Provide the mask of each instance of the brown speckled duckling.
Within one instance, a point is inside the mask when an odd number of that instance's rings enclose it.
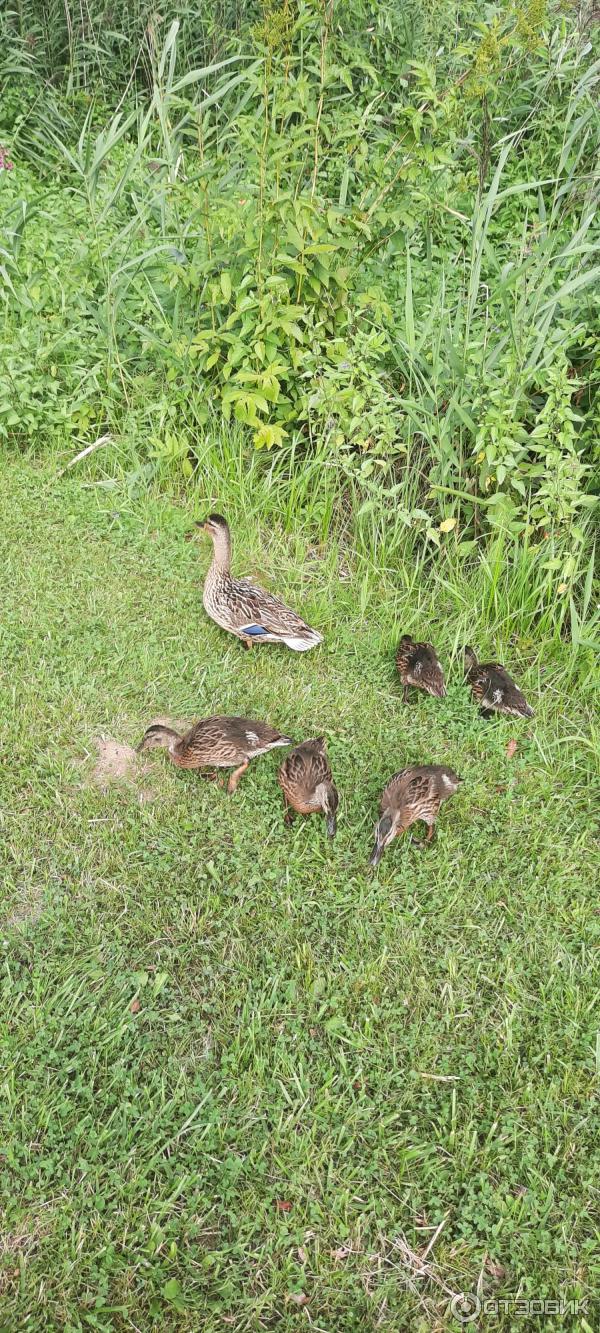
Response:
[[[515,717],[531,718],[535,713],[509,674],[501,664],[494,662],[480,664],[472,647],[466,647],[464,651],[465,663],[465,678],[470,686],[474,698],[479,705],[483,716],[489,717],[495,712]]]
[[[462,780],[449,766],[409,766],[394,776],[384,789],[380,803],[381,817],[375,831],[375,842],[370,865],[377,866],[384,850],[395,837],[403,833],[414,823],[421,820],[427,824],[428,830],[424,842],[414,839],[421,846],[431,842],[435,823],[442,802],[455,794]]]
[[[446,687],[443,669],[432,644],[427,642],[417,642],[409,635],[403,635],[398,646],[396,657],[396,666],[402,682],[404,702],[408,699],[409,686],[421,689],[438,698],[445,697]]]
[[[227,790],[229,794],[233,793],[252,759],[265,753],[274,748],[292,745],[294,741],[266,723],[252,719],[233,716],[214,716],[197,721],[183,736],[171,728],[160,724],[149,726],[138,748],[138,752],[157,747],[167,747],[171,762],[179,767],[188,769],[236,767],[229,779]]]
[[[278,774],[278,780],[283,791],[286,808],[285,822],[290,823],[293,817],[292,810],[304,815],[320,812],[325,813],[328,836],[333,837],[336,832],[336,814],[340,798],[334,783],[323,736],[305,741],[294,748],[281,765]]]

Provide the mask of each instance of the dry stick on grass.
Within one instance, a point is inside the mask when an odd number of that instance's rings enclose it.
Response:
[[[424,1251],[420,1255],[411,1249],[403,1234],[391,1242],[391,1248],[400,1255],[402,1265],[407,1268],[413,1277],[426,1277],[442,1289],[452,1299],[456,1294],[426,1261],[446,1224],[451,1214],[447,1213],[435,1230]],[[375,1257],[387,1264],[392,1262],[389,1256],[376,1255]],[[419,1289],[410,1280],[409,1285],[416,1295]]]
[[[105,434],[89,445],[82,450],[73,458],[59,471],[58,475],[61,476],[69,469],[89,455],[97,449],[107,443],[111,442],[112,438],[111,434]]]
[[[436,1272],[431,1265],[424,1261],[431,1252],[448,1219],[448,1213],[436,1229],[423,1253],[419,1255],[411,1249],[403,1235],[392,1242],[392,1248],[399,1254],[402,1267],[405,1271],[405,1283],[429,1319],[431,1312],[431,1308],[416,1279],[426,1278],[442,1290],[450,1301],[458,1294]],[[366,1289],[370,1290],[369,1279],[375,1275],[372,1273],[367,1276]],[[387,1255],[382,1262],[395,1266]],[[377,1327],[382,1322],[380,1317]]]
[[[437,1075],[433,1073],[419,1071],[419,1077],[435,1081],[444,1082],[452,1082],[460,1080],[461,1076],[451,1076]]]
[[[430,1253],[431,1249],[447,1220],[447,1216],[440,1225],[428,1245],[422,1256],[414,1252],[403,1235],[393,1242],[393,1248],[399,1253],[402,1263],[407,1266],[415,1277],[425,1277],[443,1290],[449,1299],[453,1299],[457,1294],[434,1269],[431,1265],[425,1262],[425,1257]]]

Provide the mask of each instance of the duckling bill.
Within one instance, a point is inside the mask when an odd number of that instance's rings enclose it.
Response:
[[[375,842],[370,862],[371,866],[377,866],[386,847],[413,824],[422,820],[427,826],[426,839],[418,845],[425,845],[431,842],[435,824],[442,802],[455,794],[462,780],[450,767],[433,765],[408,767],[396,774],[385,787],[380,801],[381,817],[375,829]]]
[[[294,741],[266,723],[252,719],[234,716],[214,716],[197,721],[183,736],[168,726],[153,725],[148,728],[138,748],[138,752],[159,747],[167,749],[170,761],[178,767],[188,769],[217,768],[235,768],[228,781],[227,792],[232,795],[251,760],[274,748],[292,745]]]
[[[248,579],[231,577],[232,542],[229,527],[223,516],[214,513],[198,526],[209,534],[213,543],[213,559],[205,579],[203,601],[206,612],[220,627],[236,636],[249,648],[255,643],[282,643],[294,651],[304,652],[322,642],[322,635],[310,627],[292,610],[280,600]]]
[[[443,669],[432,644],[428,642],[417,642],[409,635],[403,635],[399,643],[396,655],[396,665],[403,687],[403,699],[407,703],[409,687],[420,689],[435,697],[441,698],[446,695],[446,687]]]
[[[328,836],[334,837],[337,829],[336,816],[340,797],[334,784],[323,736],[305,741],[294,748],[281,764],[278,774],[278,780],[283,792],[286,809],[286,822],[291,822],[293,811],[306,815],[321,812],[325,815]]]
[[[510,675],[502,665],[496,662],[480,663],[472,647],[466,647],[464,651],[465,667],[465,679],[470,686],[473,697],[479,705],[482,715],[488,717],[495,712],[510,716],[531,718],[535,713]]]

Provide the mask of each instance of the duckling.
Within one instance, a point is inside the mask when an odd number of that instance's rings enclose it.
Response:
[[[227,788],[228,794],[233,794],[250,761],[274,748],[292,745],[294,741],[264,722],[236,716],[212,716],[196,722],[183,736],[171,728],[163,725],[153,725],[148,728],[138,748],[138,752],[157,747],[167,748],[171,762],[179,767],[188,769],[236,767],[229,779]]]
[[[370,865],[377,866],[385,848],[397,836],[403,833],[414,823],[421,820],[428,825],[425,841],[412,838],[421,847],[431,842],[437,817],[442,802],[455,794],[462,779],[451,768],[441,765],[426,766],[410,766],[396,774],[385,787],[380,801],[381,817],[375,829],[375,842]]]
[[[479,663],[474,650],[468,646],[464,648],[465,668],[465,678],[470,687],[474,698],[479,705],[483,716],[488,718],[495,712],[516,717],[534,717],[534,712],[506,669],[499,663]]]
[[[323,636],[309,626],[293,611],[277,598],[248,579],[231,577],[232,542],[228,524],[221,515],[213,513],[198,526],[210,534],[213,544],[213,559],[205,579],[203,601],[206,612],[219,626],[235,635],[249,648],[255,643],[283,643],[290,649],[300,652],[306,651],[322,642]]]
[[[427,642],[417,642],[409,635],[403,635],[398,646],[395,663],[403,685],[403,699],[407,703],[409,686],[419,688],[436,697],[441,698],[447,694],[443,669],[432,644]]]
[[[327,755],[324,738],[319,738],[307,740],[295,747],[283,762],[278,771],[278,780],[283,792],[286,809],[285,822],[289,824],[293,818],[293,811],[306,815],[320,811],[326,815],[327,834],[334,838],[336,831],[336,814],[339,802],[338,792],[333,782],[331,769]]]

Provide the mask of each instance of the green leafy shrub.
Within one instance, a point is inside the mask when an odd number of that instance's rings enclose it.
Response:
[[[529,443],[538,460],[530,465],[530,475],[537,475],[537,487],[533,486],[532,517],[543,527],[570,525],[583,506],[590,503],[590,498],[584,494],[585,480],[590,467],[582,461],[578,428],[582,419],[572,406],[573,395],[579,384],[573,379],[564,353],[558,353],[555,365],[548,369],[546,380],[547,397],[537,416]]]
[[[154,20],[143,29],[143,69],[133,97],[110,116],[104,105],[126,74],[126,54],[112,45],[94,50],[94,62],[107,70],[100,99],[91,101],[78,30],[70,54],[62,41],[59,17],[43,53],[27,48],[24,24],[5,22],[4,78],[12,60],[26,91],[20,110],[10,96],[2,112],[16,171],[0,181],[9,224],[0,257],[5,316],[0,348],[5,364],[0,429],[9,442],[91,441],[108,428],[135,459],[135,469],[190,478],[215,419],[241,435],[279,477],[326,455],[342,492],[355,486],[359,513],[381,513],[435,541],[456,531],[466,549],[489,527],[537,542],[549,528],[571,553],[582,545],[598,461],[600,318],[594,178],[599,140],[597,106],[599,73],[574,16],[539,1],[482,10],[478,4],[398,7],[369,0],[345,0],[335,10],[314,0],[284,0],[230,13],[215,45],[215,9],[206,18],[214,64],[197,70],[189,61],[201,48],[185,14],[168,26]],[[57,78],[45,122],[35,70],[53,59]],[[461,44],[446,40],[460,17]],[[71,87],[60,89],[60,72],[68,70]]]
[[[363,448],[391,446],[394,436],[390,412],[399,411],[381,382],[380,364],[385,352],[385,336],[368,328],[361,338],[355,326],[365,316],[370,294],[362,293],[353,311],[350,303],[348,256],[354,245],[356,228],[333,209],[323,212],[307,201],[275,201],[262,216],[260,244],[256,234],[256,214],[247,224],[243,244],[229,269],[216,270],[214,261],[204,279],[205,300],[202,324],[193,341],[191,353],[220,403],[226,421],[233,417],[252,428],[257,447],[281,445],[292,430],[309,426],[330,432],[333,446],[351,443]]]

